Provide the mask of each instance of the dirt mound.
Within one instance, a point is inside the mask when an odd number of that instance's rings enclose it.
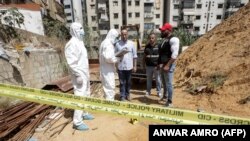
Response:
[[[175,75],[176,84],[184,83],[184,80],[188,80],[183,86],[188,89],[193,88],[200,86],[205,86],[210,88],[210,90],[205,92],[212,94],[216,94],[217,98],[216,102],[222,102],[221,106],[226,106],[232,104],[236,104],[236,106],[244,106],[243,110],[244,109],[250,109],[250,100],[248,100],[250,97],[250,42],[249,38],[250,32],[250,2],[247,5],[239,10],[233,15],[229,18],[218,25],[212,30],[205,35],[200,38],[193,44],[183,53],[179,57],[177,61],[177,67]],[[250,112],[243,115],[250,117]],[[218,101],[219,98],[222,101]],[[190,77],[192,79],[187,79]]]

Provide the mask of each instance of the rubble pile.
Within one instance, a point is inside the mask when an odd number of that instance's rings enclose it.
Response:
[[[211,89],[208,91],[204,91],[212,95],[206,98],[214,105],[213,108],[221,108],[225,110],[233,110],[245,116],[250,116],[250,101],[248,101],[250,94],[250,42],[249,38],[250,32],[250,2],[244,7],[243,7],[233,15],[224,21],[199,39],[193,44],[183,53],[179,57],[177,61],[177,66],[175,76],[175,83],[183,88],[189,89],[204,86]]]

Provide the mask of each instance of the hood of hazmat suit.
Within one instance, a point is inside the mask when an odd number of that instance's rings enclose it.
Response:
[[[118,60],[116,56],[115,58],[115,48],[114,44],[119,36],[119,34],[116,29],[111,29],[108,33],[105,39],[101,44],[99,49],[99,53],[100,71],[103,72],[115,72],[115,64]]]
[[[115,64],[118,60],[117,56],[116,58],[115,55],[115,47],[114,45],[116,41],[119,36],[119,34],[116,29],[111,29],[108,33],[105,39],[101,44],[99,49],[99,53],[100,71],[100,76],[103,86],[106,100],[114,100],[115,90]]]
[[[65,47],[65,55],[70,71],[72,75],[72,81],[74,89],[74,94],[76,95],[83,96],[87,96],[90,94],[89,79],[89,67],[87,51],[84,44],[83,39],[84,34],[84,30],[81,24],[76,22],[71,24],[70,29],[71,38]]]

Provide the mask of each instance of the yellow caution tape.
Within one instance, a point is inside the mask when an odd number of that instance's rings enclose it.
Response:
[[[153,106],[124,102],[114,101],[110,101],[96,98],[75,96],[71,94],[49,91],[37,89],[18,86],[4,84],[0,84],[0,96],[11,97],[21,99],[27,101],[38,102],[36,103],[46,104],[68,108],[75,109],[108,113],[129,117],[136,119],[136,118],[145,119],[158,122],[172,124],[230,124],[241,125],[245,124],[250,125],[250,119],[245,118],[241,118],[229,116],[215,115],[217,114],[202,113],[185,110]]]

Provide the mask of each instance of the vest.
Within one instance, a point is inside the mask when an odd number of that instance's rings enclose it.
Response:
[[[166,64],[171,58],[172,53],[171,49],[170,40],[173,36],[170,36],[170,38],[166,40],[164,40],[161,44],[160,43],[158,47],[159,49],[159,58],[158,63],[161,64]]]
[[[158,49],[159,49],[157,45],[153,46],[152,46],[149,44],[147,44],[144,50],[145,56],[146,56],[145,61],[146,65],[149,66],[157,66],[158,62],[159,53]]]

